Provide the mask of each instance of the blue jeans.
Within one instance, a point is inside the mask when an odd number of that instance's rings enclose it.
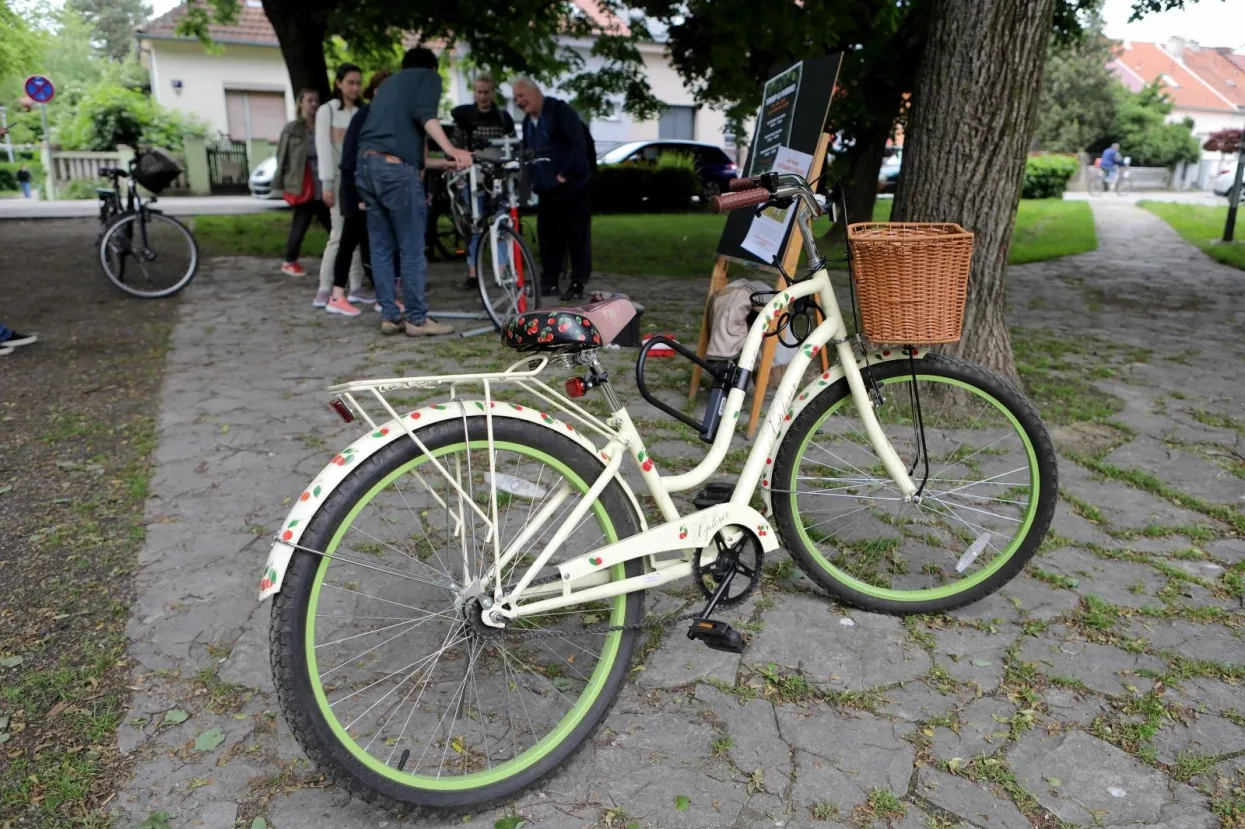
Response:
[[[0,345],[12,338],[13,330],[6,328],[4,324],[0,323]]]
[[[474,232],[469,241],[468,250],[468,263],[474,267],[476,260],[476,252],[480,244],[483,234]],[[478,209],[482,217],[485,217],[486,199],[485,195],[481,193],[477,197]]]
[[[407,320],[421,326],[428,316],[425,302],[426,270],[425,234],[427,219],[427,206],[418,168],[404,163],[390,163],[380,156],[360,155],[356,183],[361,197],[367,208],[367,225],[371,251],[372,269],[377,298],[381,306],[383,319],[395,322],[401,320],[402,315],[395,301],[397,271],[394,260],[398,256]]]
[[[19,187],[25,199],[32,199],[32,187],[31,182],[23,181],[19,183]]]

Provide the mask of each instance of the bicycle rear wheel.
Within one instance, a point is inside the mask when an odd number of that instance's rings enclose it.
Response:
[[[170,296],[184,289],[196,275],[199,264],[197,243],[188,228],[175,218],[158,213],[144,211],[125,214],[113,220],[104,233],[99,245],[99,262],[104,274],[120,289],[133,296],[141,298],[160,298]]]
[[[480,293],[485,309],[495,326],[500,329],[507,319],[539,307],[539,292],[536,266],[524,239],[507,226],[498,229],[496,249],[494,250],[486,231],[477,248],[475,266]]]
[[[1106,186],[1105,179],[1101,176],[1096,176],[1089,181],[1088,186],[1088,191],[1091,196],[1095,196],[1102,195],[1105,191]]]
[[[318,766],[351,794],[391,809],[460,810],[514,797],[557,768],[585,743],[610,710],[626,678],[637,630],[600,630],[604,626],[635,625],[644,615],[640,591],[523,617],[503,631],[492,631],[481,623],[481,594],[473,589],[489,570],[496,550],[523,543],[525,552],[504,571],[504,584],[513,586],[587,493],[602,467],[584,448],[556,432],[513,419],[494,418],[491,431],[483,415],[426,426],[418,435],[448,475],[441,474],[413,441],[400,439],[365,460],[328,496],[308,525],[272,609],[272,664],[280,705],[295,737]],[[535,579],[560,582],[556,565],[640,530],[619,483],[611,481]],[[639,560],[608,568],[610,582],[641,574]],[[489,515],[495,497],[497,522],[486,522],[466,504],[473,502]]]

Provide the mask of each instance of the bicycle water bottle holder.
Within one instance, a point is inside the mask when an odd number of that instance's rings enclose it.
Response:
[[[730,361],[716,368],[671,338],[659,335],[651,337],[640,350],[636,365],[636,378],[638,391],[645,400],[657,408],[697,431],[701,440],[711,444],[716,437],[724,411],[727,393],[734,388],[746,389],[751,373]],[[650,350],[658,345],[666,345],[682,356],[699,366],[713,379],[703,420],[697,421],[656,398],[648,389],[644,376],[646,363]]]

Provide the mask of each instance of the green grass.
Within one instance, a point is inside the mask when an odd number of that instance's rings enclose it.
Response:
[[[593,216],[593,266],[605,272],[636,276],[707,277],[726,218],[698,212],[665,214],[609,214]],[[1088,203],[1056,200],[1027,200],[1020,202],[1009,260],[1014,264],[1039,261],[1093,250],[1098,246]],[[257,214],[195,217],[192,225],[204,256],[246,255],[279,258],[282,254],[290,221],[289,211],[276,211]],[[327,237],[317,225],[308,232],[301,249],[305,257],[321,256]],[[873,218],[877,221],[888,221],[893,201],[888,199],[876,202]],[[841,250],[825,250],[827,257],[841,256]],[[828,226],[823,222],[815,227],[823,234]],[[531,237],[534,222],[526,222]]]
[[[1055,258],[1092,251],[1098,246],[1091,208],[1087,202],[1048,199],[1044,200],[1022,200],[1019,205],[1009,258],[1012,265],[1044,261]]]
[[[1245,232],[1245,226],[1238,220],[1236,230],[1236,242],[1222,243],[1222,238],[1227,216],[1228,207],[1208,206],[1142,201],[1139,205],[1166,221],[1185,241],[1195,246],[1211,257],[1221,262],[1245,270],[1245,239],[1240,238]]]

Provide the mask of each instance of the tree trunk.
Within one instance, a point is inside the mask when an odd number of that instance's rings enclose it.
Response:
[[[944,350],[994,370],[1013,382],[1019,383],[1005,320],[1004,276],[1027,153],[1034,129],[1055,0],[934,0],[926,47],[918,75],[905,143],[903,165],[893,212],[894,221],[956,222],[976,234],[962,340]]]
[[[327,100],[329,94],[328,73],[324,55],[324,45],[327,33],[325,17],[321,11],[308,8],[308,4],[300,4],[283,0],[263,0],[264,10],[277,36],[295,96],[303,89],[312,89],[319,93],[321,101]]]

